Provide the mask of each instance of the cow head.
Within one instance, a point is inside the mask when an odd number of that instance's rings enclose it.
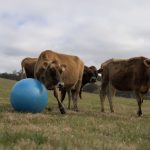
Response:
[[[97,69],[93,66],[90,67],[84,66],[84,70],[83,79],[83,84],[85,84],[89,82],[92,83],[96,82],[97,76],[98,76]]]
[[[48,89],[52,89],[56,86],[59,86],[59,88],[63,87],[64,85],[63,81],[62,83],[61,80],[61,75],[64,70],[65,72],[66,65],[64,64],[59,64],[59,62],[55,60],[56,61],[44,61],[41,66],[37,75],[36,75],[38,80],[39,80],[44,83],[47,88]]]
[[[96,82],[98,75],[98,74],[97,70],[95,66],[91,66],[89,67],[91,74],[92,72],[90,82],[93,82],[91,83]]]

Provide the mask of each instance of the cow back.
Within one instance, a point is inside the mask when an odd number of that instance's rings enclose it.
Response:
[[[35,69],[35,73],[38,72],[38,71],[41,67],[43,61],[57,61],[61,64],[65,64],[66,66],[66,68],[64,72],[62,73],[61,78],[64,83],[66,88],[75,87],[75,86],[79,79],[81,81],[82,79],[84,67],[84,63],[83,62],[79,57],[75,56],[68,55],[64,54],[57,53],[50,50],[45,50],[47,51],[43,51],[40,55],[36,64]]]
[[[134,58],[123,60],[114,60],[110,61],[106,64],[103,67],[103,80],[107,80],[112,83],[112,84],[116,89],[120,90],[124,90],[128,91],[133,90],[137,90],[143,86],[145,89],[143,90],[147,90],[148,82],[149,78],[147,74],[146,68],[143,62],[143,61],[148,58],[142,57],[134,57]]]

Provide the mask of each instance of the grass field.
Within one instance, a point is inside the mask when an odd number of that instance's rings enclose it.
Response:
[[[110,113],[107,99],[105,106],[106,110],[105,114],[100,112],[100,105],[99,96],[95,94],[83,93],[83,99],[79,100],[79,112],[75,112],[71,110],[67,110],[67,115],[61,115],[57,107],[57,103],[51,93],[49,95],[49,106],[53,109],[50,112],[46,110],[42,113],[33,114],[31,113],[18,113],[14,111],[10,104],[9,97],[10,91],[15,82],[10,80],[0,79],[0,150],[67,150],[142,150],[150,150],[150,101],[144,101],[142,108],[143,112],[143,117],[137,117],[136,113],[137,109],[137,105],[134,99],[119,98],[115,97],[114,100],[114,105],[115,113]],[[67,97],[65,101],[65,106],[67,106]]]

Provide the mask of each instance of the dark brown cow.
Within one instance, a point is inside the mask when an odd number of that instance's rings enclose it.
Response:
[[[84,71],[83,75],[81,89],[80,87],[79,97],[82,98],[82,88],[88,83],[92,83],[96,82],[97,76],[98,78],[98,73],[96,67],[94,66],[89,66],[91,67],[85,66],[84,67]],[[67,92],[68,94],[68,109],[70,109],[71,95],[71,91],[65,91],[67,90],[63,89],[62,90],[62,97],[61,101],[62,103],[65,97],[66,93]]]
[[[22,79],[24,74],[25,72],[25,76],[28,78],[34,78],[34,68],[37,61],[37,58],[36,58],[27,57],[23,59],[21,63],[22,70],[21,77]]]
[[[104,112],[104,101],[107,94],[107,89],[108,91],[108,97],[110,104],[111,111],[113,112],[112,99],[112,97],[113,93],[111,89],[115,89],[113,88],[123,91],[132,91],[135,93],[138,106],[138,110],[137,113],[140,117],[142,114],[141,106],[143,99],[143,95],[148,92],[148,91],[150,87],[150,59],[143,57],[136,57],[132,58],[123,60],[118,60],[112,59],[102,64],[100,69],[99,72],[101,72],[102,76],[102,82],[100,92],[101,107],[101,111]]]
[[[91,67],[84,66],[84,71],[83,76],[82,83],[79,95],[81,99],[82,97],[81,92],[82,94],[82,88],[88,83],[92,83],[96,82],[97,76],[98,78],[98,73],[96,67],[94,66],[89,66]]]
[[[41,53],[35,66],[35,72],[34,70],[35,76],[36,78],[44,83],[47,88],[47,89],[51,89],[54,90],[54,94],[58,102],[58,105],[61,113],[65,113],[65,111],[64,107],[60,101],[58,97],[58,94],[56,88],[58,85],[63,87],[63,89],[70,90],[72,91],[72,97],[74,105],[74,110],[78,111],[77,102],[77,100],[79,93],[82,81],[83,72],[84,68],[84,64],[82,60],[78,57],[64,54],[57,53],[53,51],[49,50],[46,50]]]

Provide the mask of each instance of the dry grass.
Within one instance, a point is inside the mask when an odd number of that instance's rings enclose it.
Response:
[[[79,106],[80,112],[75,112],[71,110],[67,110],[67,115],[61,115],[57,107],[56,101],[50,93],[49,96],[49,104],[53,110],[50,112],[46,110],[42,113],[33,114],[31,113],[19,113],[14,111],[11,106],[9,100],[9,94],[11,88],[15,82],[7,80],[1,79],[0,80],[0,143],[0,149],[9,150],[18,150],[22,149],[26,150],[39,150],[56,149],[64,150],[68,149],[81,150],[85,149],[88,150],[94,149],[95,150],[103,149],[106,150],[139,150],[141,149],[145,150],[150,148],[150,101],[145,101],[142,107],[144,115],[140,118],[136,116],[137,105],[135,100],[131,99],[119,98],[115,98],[114,102],[115,108],[115,113],[110,113],[109,110],[108,103],[106,100],[106,113],[100,113],[100,107],[99,96],[94,94],[83,93],[83,99],[79,101]],[[67,100],[65,100],[65,104],[67,107]]]

